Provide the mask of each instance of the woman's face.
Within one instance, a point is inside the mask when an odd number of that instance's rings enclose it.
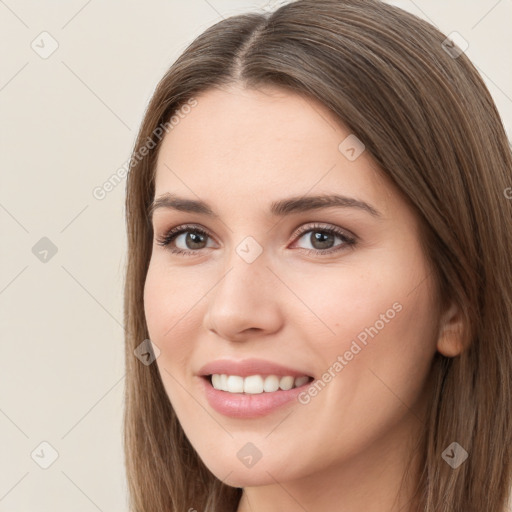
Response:
[[[421,424],[427,378],[436,347],[438,323],[432,277],[420,245],[417,218],[395,190],[379,173],[367,150],[320,104],[282,90],[244,90],[234,87],[228,90],[210,90],[197,97],[197,104],[186,111],[161,143],[156,169],[155,200],[172,193],[180,201],[154,208],[152,219],[155,237],[144,293],[144,305],[150,338],[161,352],[156,361],[166,392],[188,439],[208,468],[223,482],[237,487],[256,486],[301,479],[328,471],[366,471],[382,455],[389,467],[410,448],[408,439]],[[211,362],[242,362],[254,358],[286,368],[269,368],[257,365],[202,368]],[[205,376],[224,373],[232,391],[215,390]],[[184,227],[167,246],[157,244],[170,229]],[[310,377],[311,382],[287,391],[290,381],[303,383],[286,377]],[[341,196],[337,205],[314,198]],[[286,389],[270,391],[279,383]]]

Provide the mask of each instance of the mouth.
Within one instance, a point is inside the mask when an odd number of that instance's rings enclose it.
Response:
[[[270,414],[286,406],[290,406],[301,403],[299,397],[314,379],[304,367],[295,366],[285,366],[275,361],[255,358],[236,360],[228,358],[223,358],[209,362],[199,369],[196,374],[202,383],[202,391],[210,407],[222,415],[240,419],[248,419],[260,417]]]
[[[211,408],[225,416],[241,420],[248,420],[267,416],[286,406],[299,405],[298,398],[306,389],[315,378],[305,375],[292,376],[268,375],[250,375],[246,377],[224,374],[207,374],[199,377],[203,384],[203,392]]]
[[[244,377],[238,375],[218,374],[202,375],[202,378],[215,390],[233,394],[247,394],[254,395],[274,393],[280,391],[287,391],[308,386],[314,379],[312,376],[304,375],[300,376],[284,375],[263,375],[257,374]]]

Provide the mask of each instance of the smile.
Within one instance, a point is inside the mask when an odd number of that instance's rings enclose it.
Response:
[[[294,402],[299,405],[298,396],[312,381],[314,377],[301,376],[297,377],[287,376],[268,375],[264,377],[260,375],[251,375],[244,378],[236,375],[218,374],[213,374],[200,377],[207,402],[215,411],[225,416],[241,419],[248,419],[262,417]],[[225,385],[227,390],[219,389],[215,387]],[[245,389],[249,391],[240,391]]]
[[[300,387],[312,380],[312,377],[304,376],[297,377],[291,376],[285,376],[269,375],[265,376],[259,375],[253,375],[245,377],[236,375],[218,374],[214,374],[210,376],[212,386],[217,390],[224,391],[230,393],[237,393],[258,394],[275,392],[279,390],[287,391],[294,388]]]

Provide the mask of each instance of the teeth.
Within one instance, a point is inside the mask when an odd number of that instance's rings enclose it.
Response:
[[[296,378],[294,383],[295,387],[299,387],[303,385],[309,381],[310,379],[309,377],[305,376],[301,377]]]
[[[212,374],[211,379],[212,386],[216,389],[232,393],[260,394],[264,392],[274,392],[278,390],[289,390],[295,387],[300,387],[310,380],[308,376],[303,376],[295,378],[292,376],[282,376],[271,375],[264,377],[260,375],[254,375],[243,378],[241,376],[221,374]]]

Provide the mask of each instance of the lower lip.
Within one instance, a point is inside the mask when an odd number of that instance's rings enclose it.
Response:
[[[299,387],[288,390],[279,390],[275,392],[265,392],[258,394],[231,393],[215,389],[210,382],[210,378],[200,377],[203,382],[206,397],[211,407],[218,412],[226,416],[238,418],[255,418],[265,416],[289,403],[297,400],[297,396],[308,387],[311,385],[311,381]]]

